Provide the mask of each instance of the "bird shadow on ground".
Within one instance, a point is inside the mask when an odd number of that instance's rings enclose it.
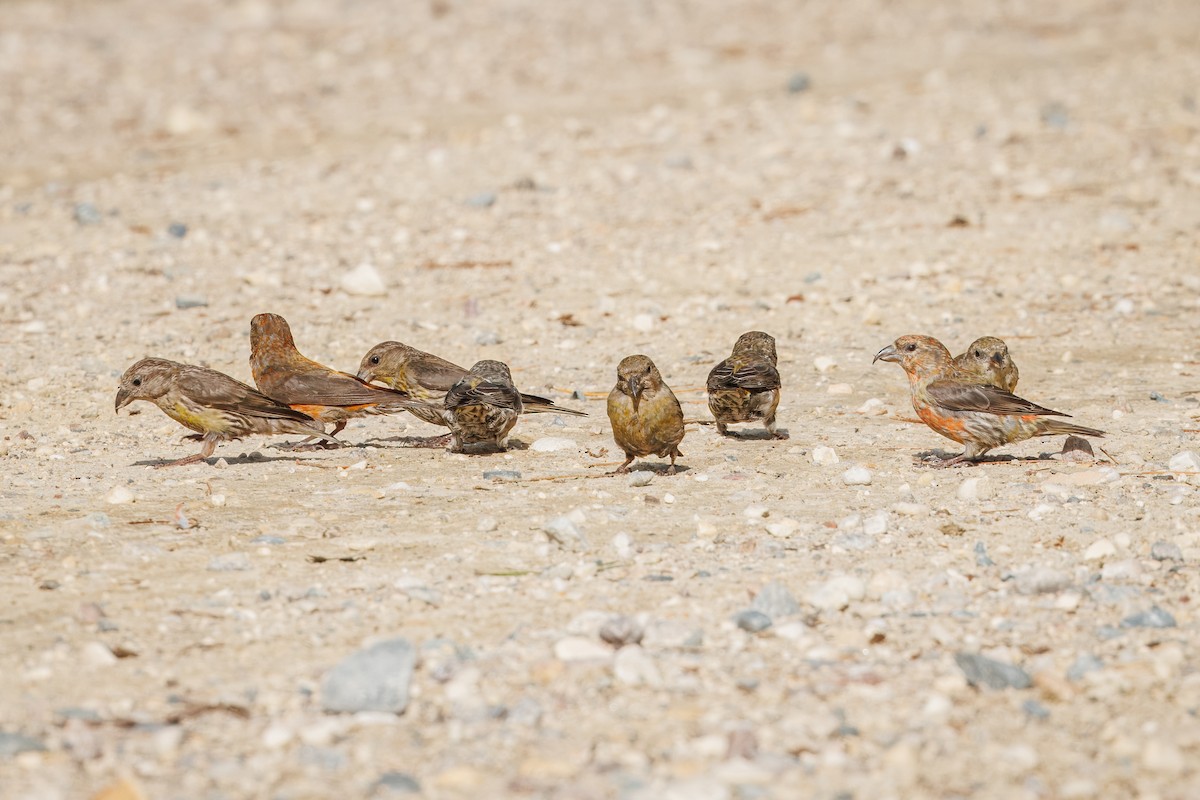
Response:
[[[964,467],[983,466],[988,464],[1005,463],[1014,465],[1060,461],[1061,459],[1053,457],[1061,454],[1056,453],[1042,453],[1037,456],[1015,456],[1006,454],[984,456],[972,461],[965,461],[950,465],[949,467]],[[959,453],[949,453],[939,450],[929,450],[916,453],[913,458],[916,465],[934,468],[943,467],[942,463],[959,455]]]
[[[298,460],[295,456],[266,456],[260,453],[252,453],[235,456],[215,456],[199,461],[191,462],[195,464],[204,464],[211,467],[216,465],[219,460],[223,459],[230,466],[277,462],[294,462]],[[149,466],[157,468],[166,468],[173,465],[174,459],[145,459],[133,462],[133,466]],[[189,464],[177,466],[191,466]]]
[[[782,440],[791,438],[787,429],[778,428],[779,437],[774,436],[764,429],[750,429],[738,430],[728,429],[722,438],[745,441],[769,441],[778,439]]]
[[[638,462],[630,466],[629,473],[621,473],[609,472],[604,474],[609,475],[613,475],[630,474],[641,471],[650,472],[668,477],[674,477],[666,474],[670,468],[670,464],[666,463]],[[678,475],[688,472],[691,468],[683,464],[677,463],[675,466],[675,474]]]

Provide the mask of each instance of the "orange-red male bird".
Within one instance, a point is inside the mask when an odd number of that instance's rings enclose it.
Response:
[[[770,436],[778,439],[788,437],[777,429],[775,416],[780,398],[781,385],[774,338],[762,331],[751,331],[741,335],[735,343],[731,356],[717,364],[707,376],[708,406],[715,419],[718,433],[726,435],[728,424],[762,420]]]
[[[333,435],[339,433],[351,418],[366,415],[395,413],[425,406],[403,392],[371,385],[353,375],[335,370],[308,359],[297,350],[288,324],[281,316],[274,314],[258,314],[251,321],[251,349],[250,364],[253,377],[260,391],[272,398],[321,422],[334,424]]]
[[[468,375],[468,370],[433,354],[427,353],[399,342],[389,341],[375,345],[362,359],[357,377],[364,381],[380,381],[391,388],[405,392],[413,398],[425,401],[436,407],[426,410],[412,409],[413,413],[426,422],[438,425],[448,425],[441,412],[445,397],[454,385]],[[558,406],[552,400],[534,395],[520,393],[524,413],[558,413],[585,417],[587,413]]]
[[[271,399],[249,386],[222,373],[203,367],[183,364],[159,358],[145,358],[129,367],[121,377],[115,401],[115,412],[136,400],[150,401],[170,417],[199,435],[190,437],[204,442],[201,452],[160,466],[177,466],[199,462],[212,456],[218,443],[251,435],[296,434],[318,437],[335,444],[339,443],[333,436],[325,433],[322,425],[309,416]]]
[[[507,450],[508,436],[523,409],[522,397],[513,384],[510,371],[506,364],[493,360],[483,360],[476,363],[466,375],[452,386],[445,396],[442,423],[450,427],[453,438],[450,450],[460,453],[467,444],[490,443],[502,450]]]
[[[652,454],[661,458],[670,457],[670,466],[666,474],[675,474],[675,459],[682,456],[678,446],[685,434],[682,409],[677,399],[650,358],[644,355],[632,355],[624,358],[617,367],[617,381],[608,398],[607,407],[615,442],[625,452],[626,460],[613,474],[626,473],[635,458]]]
[[[942,466],[977,460],[991,449],[1037,436],[1054,435],[1104,436],[1105,432],[1045,417],[1068,415],[1042,407],[991,384],[984,378],[956,367],[948,350],[935,338],[919,335],[906,335],[880,350],[873,359],[899,363],[908,376],[913,405],[918,417],[936,432],[965,446],[964,453],[941,462]]]
[[[1019,377],[1019,372],[1009,353],[1006,343],[997,337],[985,336],[974,341],[965,352],[954,358],[954,363],[957,367],[987,379],[988,383],[1010,392],[1015,392]]]

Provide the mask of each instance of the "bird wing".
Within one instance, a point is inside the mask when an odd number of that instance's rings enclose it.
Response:
[[[707,388],[711,392],[723,389],[741,388],[750,391],[766,391],[781,387],[780,377],[777,369],[766,360],[736,360],[731,358],[721,362],[710,372],[707,382]]]
[[[468,405],[485,404],[521,411],[521,395],[510,385],[497,383],[476,377],[471,377],[459,381],[447,393],[444,403],[447,409]]]
[[[305,405],[346,406],[386,404],[392,401],[409,399],[407,393],[368,384],[349,374],[326,368],[289,372],[271,382],[271,395],[280,402]]]
[[[1007,415],[1052,415],[1065,417],[1069,415],[1040,406],[1017,396],[1005,390],[991,385],[971,383],[952,379],[940,379],[929,384],[925,391],[931,401],[942,408],[953,411],[983,412]]]
[[[453,363],[432,354],[423,353],[408,362],[406,369],[413,382],[429,390],[441,392],[447,392],[468,374],[467,370]]]
[[[199,405],[252,417],[286,419],[312,423],[312,417],[273,400],[250,386],[218,372],[192,368],[182,370],[176,381],[177,388],[188,398]]]

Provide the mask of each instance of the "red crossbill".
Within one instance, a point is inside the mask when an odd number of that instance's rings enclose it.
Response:
[[[675,474],[675,459],[682,456],[678,446],[685,434],[683,413],[677,398],[666,384],[654,363],[646,355],[632,355],[624,358],[618,366],[616,384],[608,396],[607,407],[615,442],[625,452],[626,460],[613,474],[626,473],[636,457],[651,455],[671,458],[667,474]]]
[[[953,359],[955,366],[985,378],[990,384],[1014,393],[1019,377],[1019,372],[1009,353],[1006,343],[1001,339],[989,336],[978,338],[969,346],[966,351]]]
[[[460,453],[465,445],[481,443],[492,443],[501,450],[507,450],[507,438],[523,408],[522,396],[514,386],[508,366],[501,362],[492,360],[482,360],[473,365],[470,371],[454,384],[445,395],[441,424],[449,426],[453,437],[450,450]]]
[[[717,364],[707,376],[708,406],[715,419],[718,432],[722,435],[727,434],[727,424],[761,420],[773,438],[788,438],[776,428],[775,414],[780,400],[781,385],[774,338],[764,332],[753,331],[742,334],[735,344],[731,356]]]

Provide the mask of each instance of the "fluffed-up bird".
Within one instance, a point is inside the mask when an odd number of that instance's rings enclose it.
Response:
[[[652,455],[671,459],[667,474],[676,474],[675,458],[683,456],[678,447],[685,434],[683,413],[679,402],[650,358],[644,355],[629,355],[618,364],[616,384],[608,396],[607,410],[616,444],[625,452],[626,460],[613,474],[628,472],[634,458]]]
[[[729,424],[761,420],[769,434],[775,438],[787,438],[777,428],[775,414],[780,401],[781,385],[774,337],[760,331],[751,331],[741,335],[735,343],[731,356],[717,364],[710,372],[707,379],[708,406],[715,419],[718,432],[725,436]]]
[[[295,434],[316,437],[338,445],[338,439],[325,432],[323,426],[310,416],[278,402],[230,376],[205,367],[183,364],[159,358],[145,358],[130,366],[121,377],[115,400],[115,412],[134,401],[143,400],[153,403],[171,418],[198,434],[190,437],[204,443],[201,452],[160,466],[178,466],[200,462],[212,456],[218,443],[254,435]]]
[[[450,426],[452,436],[451,451],[461,452],[466,445],[489,443],[502,450],[507,450],[509,434],[515,425],[523,407],[522,396],[514,386],[509,368],[506,364],[493,360],[483,360],[476,363],[445,395],[441,424]]]

